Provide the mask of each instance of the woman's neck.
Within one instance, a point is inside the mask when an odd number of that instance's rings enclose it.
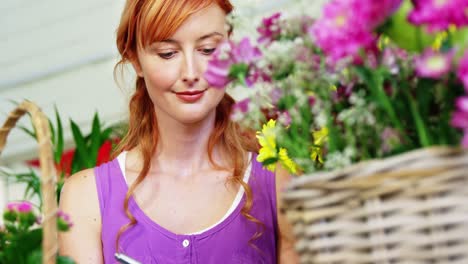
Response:
[[[152,167],[164,172],[176,172],[180,177],[189,176],[200,171],[210,169],[212,165],[209,160],[208,153],[208,142],[214,128],[215,122],[215,111],[206,118],[198,123],[188,124],[182,124],[172,119],[166,119],[164,118],[158,119],[159,135],[156,153],[152,161]],[[219,161],[219,151],[215,148],[213,155],[214,159]]]

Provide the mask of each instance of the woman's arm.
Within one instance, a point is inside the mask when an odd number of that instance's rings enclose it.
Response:
[[[73,175],[67,179],[63,187],[60,199],[60,209],[64,212],[70,215],[73,226],[69,231],[60,233],[59,237],[60,255],[68,256],[80,264],[96,264],[103,263],[101,239],[101,222],[99,202],[98,199],[94,173],[93,169],[87,169]]]
[[[283,264],[294,264],[299,263],[299,257],[294,248],[294,243],[295,241],[293,233],[292,226],[288,221],[285,214],[280,211],[282,204],[282,196],[284,188],[291,178],[289,174],[285,169],[280,166],[277,166],[276,173],[276,183],[277,205],[277,213],[279,233],[278,250],[278,263]]]

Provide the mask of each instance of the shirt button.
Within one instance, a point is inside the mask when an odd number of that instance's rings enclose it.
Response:
[[[188,247],[189,243],[190,244],[189,240],[185,239],[182,244],[184,248],[185,247]]]

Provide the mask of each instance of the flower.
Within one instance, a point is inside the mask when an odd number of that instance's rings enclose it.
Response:
[[[462,96],[457,99],[456,102],[457,111],[453,114],[452,118],[451,123],[454,127],[462,128],[464,132],[464,136],[462,140],[462,146],[468,148],[468,96]]]
[[[58,211],[57,214],[57,226],[60,231],[68,231],[73,225],[73,223],[71,221],[70,216],[62,211]]]
[[[427,48],[422,55],[416,57],[415,60],[416,71],[417,75],[421,77],[432,78],[437,79],[448,73],[451,69],[452,60],[453,56],[453,52],[448,52],[444,53],[440,52],[434,52],[431,48]]]
[[[395,146],[401,143],[401,137],[399,134],[397,130],[390,127],[386,127],[381,134],[382,145],[381,146],[381,151],[384,153],[388,153],[392,151]]]
[[[262,44],[268,44],[270,43],[278,37],[281,33],[281,28],[279,23],[280,19],[281,13],[276,13],[268,17],[263,19],[261,24],[257,29],[257,31],[260,35],[259,39],[258,37],[258,42]]]
[[[461,26],[468,25],[468,16],[467,12],[468,6],[468,1],[464,0],[412,0],[414,8],[408,16],[408,20],[415,25],[427,25],[429,32],[447,30],[451,24],[461,27]]]
[[[32,204],[30,202],[24,201],[20,201],[22,202],[11,202],[7,204],[7,211],[21,213],[25,214],[28,213],[32,212],[33,208]]]
[[[457,75],[458,77],[462,82],[464,84],[465,90],[468,94],[468,49],[460,61],[458,68]]]
[[[208,68],[204,75],[205,78],[210,85],[216,88],[223,88],[231,81],[237,78],[242,82],[246,82],[246,79],[250,76],[255,76],[254,80],[260,76],[255,70],[250,67],[253,62],[261,58],[262,54],[260,50],[256,47],[252,46],[248,38],[245,38],[240,41],[238,45],[231,41],[225,42],[219,45],[218,49],[214,53],[211,59],[208,63]]]
[[[286,169],[291,173],[295,174],[298,170],[298,166],[288,155],[288,153],[286,149],[284,148],[280,148],[278,155],[279,156],[279,160],[281,164]]]
[[[232,66],[233,62],[230,56],[229,52],[231,48],[231,42],[226,42],[219,45],[217,50],[214,53],[211,60],[208,63],[208,68],[204,76],[208,83],[212,86],[216,88],[222,88],[226,86],[231,80],[229,76],[231,66]]]
[[[363,22],[352,13],[352,5],[351,1],[332,1],[325,6],[324,11],[324,17],[316,21],[309,29],[309,33],[316,42],[319,47],[328,55],[329,63],[335,64],[340,60],[349,56],[355,59],[359,56],[358,52],[362,49],[366,50],[372,48],[376,42],[376,37],[362,26]]]
[[[310,156],[311,160],[316,161],[320,162],[318,163],[322,163],[324,162],[323,157],[323,146],[327,140],[329,132],[327,127],[323,127],[322,129],[313,132],[314,144],[312,148],[311,154]]]
[[[257,157],[257,161],[261,162],[265,165],[268,170],[273,171],[276,169],[275,163],[278,159],[278,152],[276,142],[276,131],[275,133],[276,120],[271,119],[265,124],[264,124],[261,132],[257,132],[257,138],[261,147],[259,151],[259,155]]]
[[[233,105],[231,114],[230,118],[234,121],[237,121],[235,122],[242,120],[248,111],[249,109],[249,105],[251,101],[251,99],[250,98],[246,98],[238,102]]]
[[[380,1],[366,0],[336,0],[327,4],[324,8],[324,16],[315,23],[310,29],[310,35],[324,51],[329,57],[331,63],[334,64],[339,60],[350,56],[355,62],[359,62],[360,53],[361,49],[368,52],[376,49],[377,43],[377,37],[372,31],[383,22],[391,14],[396,10],[401,3],[401,0],[384,0]]]
[[[324,8],[322,18],[308,22],[308,32],[303,32],[304,25],[298,18],[282,18],[277,14],[264,19],[261,27],[268,44],[259,46],[263,55],[242,64],[244,68],[233,64],[228,70],[231,80],[238,79],[228,85],[235,88],[248,87],[248,112],[243,112],[246,106],[244,101],[233,107],[240,125],[248,129],[255,127],[261,148],[257,160],[270,170],[274,170],[277,163],[295,174],[337,169],[363,160],[384,158],[391,155],[439,144],[459,147],[461,137],[465,134],[464,144],[468,144],[468,112],[466,99],[459,99],[455,105],[454,101],[468,85],[468,54],[460,62],[455,77],[454,58],[468,35],[464,35],[465,29],[457,29],[457,35],[452,32],[455,25],[447,33],[438,33],[436,40],[418,26],[406,21],[407,14],[413,9],[409,0],[331,0]],[[461,14],[458,10],[453,19],[461,20]],[[242,79],[232,72],[238,72],[245,71]],[[456,0],[462,8],[467,0]],[[281,30],[276,32],[277,27],[269,28],[273,24],[280,25]],[[263,77],[256,78],[254,74],[270,77],[268,81]],[[432,6],[448,4],[442,0]],[[417,12],[422,11],[426,7],[416,6]],[[264,124],[259,129],[257,124]]]

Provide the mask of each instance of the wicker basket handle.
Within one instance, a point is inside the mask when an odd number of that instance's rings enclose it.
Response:
[[[3,125],[0,129],[0,156],[5,146],[7,137],[9,133],[23,115],[27,113],[31,115],[33,125],[36,130],[39,149],[39,153],[41,177],[41,188],[43,199],[43,236],[42,247],[43,251],[42,264],[55,264],[58,250],[58,237],[56,220],[57,210],[57,206],[55,189],[56,183],[56,172],[53,160],[53,156],[50,132],[48,120],[42,111],[32,102],[25,100],[12,111]]]

